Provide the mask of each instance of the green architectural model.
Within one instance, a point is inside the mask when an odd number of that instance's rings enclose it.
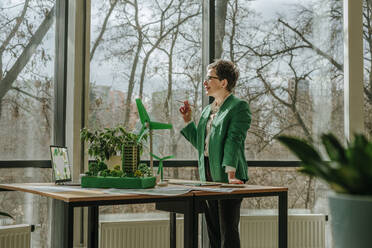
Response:
[[[127,143],[122,146],[121,157],[122,155],[122,170],[128,175],[133,175],[138,168],[138,166],[140,162],[140,151],[139,146],[134,142],[130,142],[132,143]]]

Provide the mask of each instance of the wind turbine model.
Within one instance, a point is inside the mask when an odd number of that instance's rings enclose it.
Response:
[[[150,154],[154,153],[153,152],[152,145],[152,130],[158,129],[172,129],[172,124],[170,124],[155,122],[151,121],[149,116],[141,100],[139,98],[135,100],[136,102],[137,107],[140,119],[142,125],[137,142],[141,142],[140,141],[146,133],[149,133],[150,139]],[[154,157],[150,156],[150,166],[152,172],[153,170],[153,158]]]
[[[163,161],[167,159],[173,158],[174,156],[172,155],[161,158],[151,153],[150,154],[151,156],[159,160],[159,165],[157,173],[158,175],[160,172],[161,178],[160,176],[161,180],[160,183],[158,185],[162,186],[163,185],[165,186],[167,183],[163,181]]]

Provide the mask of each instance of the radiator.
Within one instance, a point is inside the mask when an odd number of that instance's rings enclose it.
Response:
[[[100,248],[120,248],[124,247],[129,248],[165,248],[169,247],[169,220],[143,220],[139,221],[107,222],[100,222]],[[292,215],[288,217],[288,248],[325,248],[325,215],[312,215]],[[240,228],[241,244],[241,248],[274,248],[278,247],[278,229],[277,216],[241,216]],[[183,248],[183,219],[177,219],[177,248]]]
[[[288,216],[288,248],[325,248],[325,223],[326,225],[325,215],[311,214],[309,215],[292,215]],[[240,230],[241,242],[242,248],[274,248],[278,247],[278,216],[241,216]]]
[[[31,226],[29,225],[23,224],[21,225],[0,226],[0,248],[30,248],[31,236]]]
[[[169,220],[165,219],[166,220],[146,220],[134,221],[130,220],[122,222],[100,222],[100,248],[120,248],[124,247],[129,248],[166,248],[170,246],[169,227]],[[183,247],[183,219],[177,219],[176,235],[177,247]]]

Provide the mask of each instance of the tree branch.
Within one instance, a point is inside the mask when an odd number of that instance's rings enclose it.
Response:
[[[29,1],[30,0],[26,0],[22,11],[20,16],[16,18],[16,24],[12,29],[7,37],[4,41],[2,45],[0,47],[0,55],[1,57],[5,49],[8,45],[11,39],[14,37],[18,30],[20,26],[24,19],[24,17],[26,13],[28,7]]]
[[[106,29],[108,21],[112,13],[112,12],[118,1],[119,0],[113,0],[115,1],[110,1],[110,7],[108,12],[107,15],[106,15],[99,34],[95,41],[92,49],[90,53],[90,61],[92,61],[92,59],[99,44],[102,39],[104,33]]]
[[[52,25],[54,18],[54,13],[55,7],[53,7],[46,16],[44,20],[39,27],[35,33],[31,38],[25,49],[23,50],[22,54],[18,57],[16,61],[12,67],[5,76],[0,82],[0,102],[2,99],[11,87],[11,86],[25,66],[33,54],[35,53],[36,49],[41,42],[45,35]]]
[[[282,23],[285,26],[294,32],[307,44],[319,55],[326,59],[339,70],[342,71],[343,71],[343,64],[340,64],[337,62],[330,56],[317,47],[304,37],[304,35],[296,29],[291,26],[287,23],[280,19],[278,19],[278,22]]]
[[[34,99],[42,103],[46,102],[48,99],[45,97],[40,97],[30,94],[30,93],[23,90],[18,87],[11,87],[11,90],[13,90],[17,91]],[[49,109],[49,106],[48,107]]]

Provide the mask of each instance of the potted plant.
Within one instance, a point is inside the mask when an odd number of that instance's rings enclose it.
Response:
[[[321,140],[327,156],[322,157],[320,152],[316,149],[314,145],[304,140],[295,137],[283,136],[278,137],[279,141],[286,146],[301,160],[302,166],[298,171],[325,180],[334,192],[329,195],[329,202],[334,243],[334,247],[341,248],[364,248],[371,247],[372,241],[371,229],[372,225],[372,142],[367,140],[366,136],[359,134],[355,135],[353,141],[344,146],[340,143],[334,135],[330,134],[322,134]]]
[[[123,126],[118,126],[114,128],[105,128],[101,130],[90,130],[84,127],[81,131],[81,139],[89,143],[88,153],[98,161],[96,162],[105,162],[111,170],[116,165],[121,164],[121,158],[120,154],[122,151],[123,145],[138,148],[138,157],[142,150],[143,146],[141,142],[137,142],[138,135],[128,132],[127,132]],[[146,140],[147,136],[143,139]]]
[[[89,163],[89,169],[81,179],[81,183],[82,187],[114,188],[147,188],[154,187],[156,178],[152,176],[151,170],[147,166],[146,164],[140,164],[140,154],[142,151],[142,143],[137,141],[139,136],[126,131],[124,127],[120,126],[114,128],[106,128],[102,130],[89,131],[89,130],[85,128],[81,130],[81,139],[89,142],[89,146],[88,153],[96,159],[96,161]],[[119,159],[115,158],[113,163],[109,161],[114,157],[119,157]],[[146,134],[143,140],[142,138],[141,141],[146,140],[147,136]]]

